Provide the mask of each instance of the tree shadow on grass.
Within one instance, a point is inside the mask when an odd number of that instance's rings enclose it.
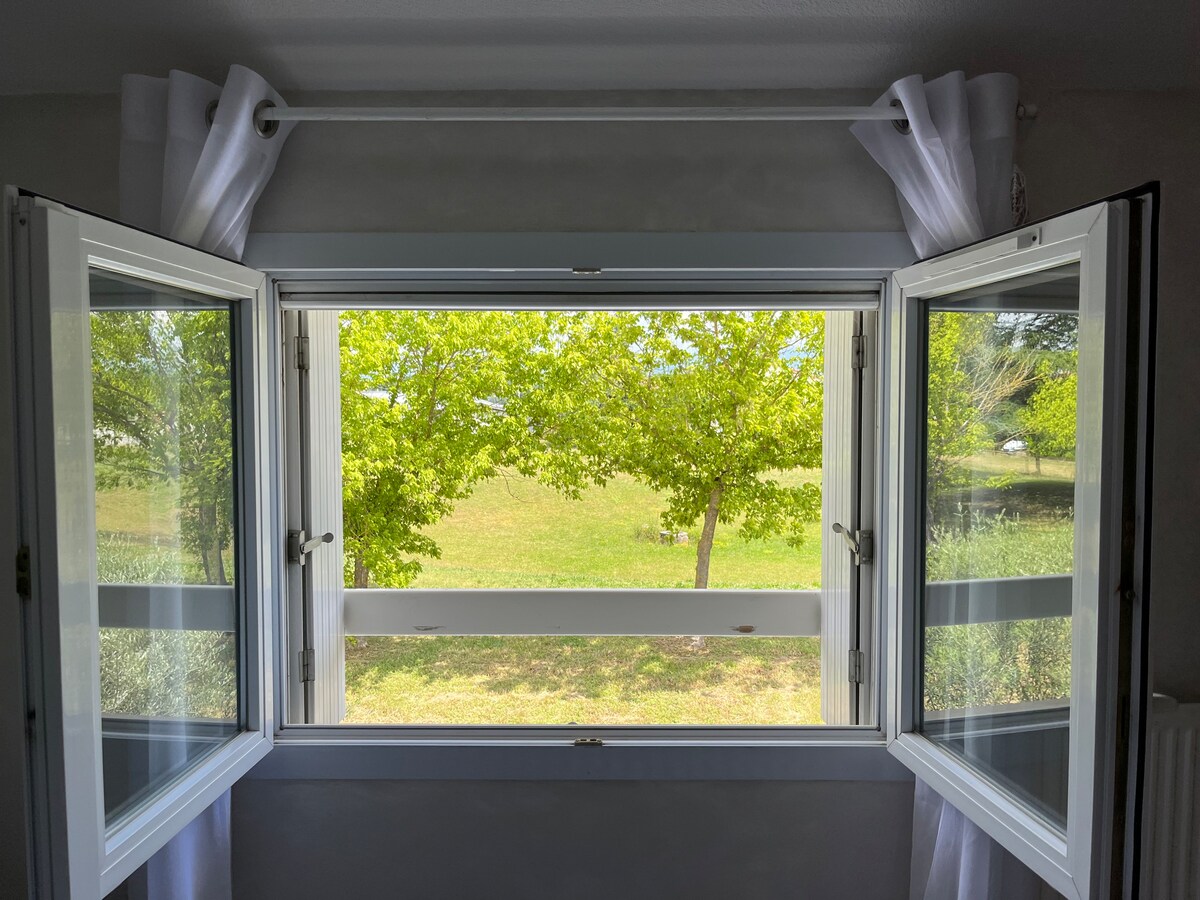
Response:
[[[632,696],[648,692],[693,692],[718,689],[744,690],[749,687],[786,689],[819,678],[819,641],[815,638],[707,638],[704,648],[694,648],[690,637],[472,637],[426,636],[368,639],[366,646],[350,646],[347,651],[347,685],[352,691],[383,690],[388,675],[399,674],[433,688],[468,681],[472,690],[494,694],[524,693],[555,694],[591,699]]]
[[[936,525],[953,525],[961,514],[962,509],[967,508],[973,513],[989,518],[1003,514],[1010,518],[1017,517],[1030,521],[1047,521],[1061,519],[1070,514],[1074,504],[1074,482],[1068,479],[1031,477],[1018,479],[998,486],[972,486],[957,490],[944,491],[934,502],[933,512]]]

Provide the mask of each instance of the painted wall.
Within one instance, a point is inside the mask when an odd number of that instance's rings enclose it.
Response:
[[[242,781],[233,792],[234,884],[238,897],[417,897],[429,900],[486,897],[650,900],[669,897],[713,898],[854,897],[869,900],[907,897],[913,788],[910,782],[438,782]]]
[[[1200,630],[1200,588],[1196,571],[1196,547],[1200,542],[1200,475],[1197,471],[1196,447],[1200,445],[1200,405],[1195,398],[1200,340],[1200,182],[1195,167],[1200,154],[1200,94],[1074,92],[1046,96],[1037,124],[1026,131],[1018,160],[1027,175],[1031,214],[1038,218],[1153,179],[1162,181],[1159,296],[1156,364],[1157,394],[1154,460],[1151,635],[1150,647],[1155,689],[1192,703],[1200,699],[1200,660],[1195,637]]]

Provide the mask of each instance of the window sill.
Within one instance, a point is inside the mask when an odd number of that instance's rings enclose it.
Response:
[[[841,739],[793,739],[789,742],[682,742],[644,737],[637,741],[605,738],[604,746],[575,746],[561,738],[553,740],[438,739],[418,740],[401,737],[393,730],[381,730],[377,736],[363,736],[362,728],[343,735],[329,729],[292,729],[277,736],[273,750],[248,776],[255,779],[444,780],[788,780],[908,781],[913,777],[887,750],[879,731],[837,731]]]

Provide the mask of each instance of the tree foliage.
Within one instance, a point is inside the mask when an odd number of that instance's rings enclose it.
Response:
[[[1055,371],[1045,370],[1042,378],[1030,397],[1028,404],[1022,411],[1021,422],[1030,453],[1039,459],[1045,457],[1073,459],[1075,454],[1076,432],[1077,369],[1073,366],[1065,371]]]
[[[341,324],[343,459],[348,584],[402,586],[420,572],[420,557],[437,557],[440,550],[421,529],[443,518],[481,480],[511,471],[540,479],[570,497],[623,471],[665,495],[664,526],[675,530],[705,518],[698,546],[697,586],[705,587],[716,522],[739,521],[743,538],[784,534],[794,543],[819,511],[819,490],[815,485],[783,486],[771,472],[820,465],[823,315],[804,312],[635,313],[585,312],[528,313],[388,311],[343,314]]]
[[[497,475],[500,467],[521,459],[531,440],[521,422],[506,407],[528,375],[530,360],[544,340],[546,324],[542,316],[522,313],[388,310],[343,312],[340,319],[344,531],[347,583],[356,586],[404,587],[421,571],[419,557],[439,557],[439,547],[421,530],[449,514],[479,480]]]
[[[177,486],[181,543],[199,558],[207,583],[227,584],[230,576],[226,565],[233,538],[233,455],[230,314],[227,310],[107,310],[91,314],[92,377],[94,432],[98,486],[137,485],[153,480]]]
[[[774,474],[799,467],[819,467],[821,458],[823,314],[797,311],[714,312],[583,313],[563,319],[561,381],[574,385],[575,403],[582,403],[583,416],[569,431],[585,473],[599,481],[617,471],[632,475],[663,495],[667,507],[662,516],[663,526],[671,531],[703,521],[697,548],[695,587],[706,587],[716,523],[740,522],[739,532],[746,540],[781,534],[794,544],[802,539],[803,525],[817,519],[821,493],[816,485],[784,486]]]

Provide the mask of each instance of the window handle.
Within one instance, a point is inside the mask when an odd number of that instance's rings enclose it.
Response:
[[[873,533],[869,530],[858,530],[853,534],[840,523],[835,522],[832,526],[833,533],[840,534],[853,555],[853,560],[856,565],[861,565],[871,563],[873,554]]]
[[[288,530],[288,561],[302,566],[306,563],[307,555],[312,553],[319,545],[333,542],[334,536],[332,532],[327,532],[309,540],[304,530]]]

